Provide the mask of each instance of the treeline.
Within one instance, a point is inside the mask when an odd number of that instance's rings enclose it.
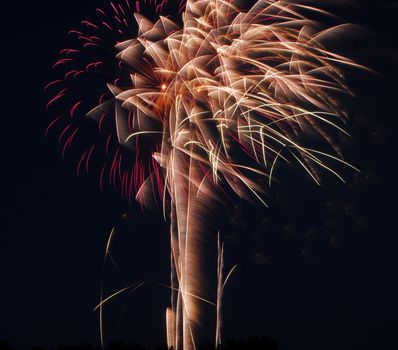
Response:
[[[281,350],[280,349],[276,341],[267,337],[249,337],[251,338],[239,340],[226,340],[218,349],[212,344],[201,345],[198,350]],[[114,341],[109,343],[106,348],[106,350],[168,350],[166,345],[162,344],[154,348],[147,347],[137,343],[132,343],[128,344]],[[30,350],[100,350],[99,348],[88,344],[83,343],[81,344],[63,344],[53,348],[49,349],[42,347],[34,347]],[[4,340],[0,340],[0,350],[19,350],[8,342]]]

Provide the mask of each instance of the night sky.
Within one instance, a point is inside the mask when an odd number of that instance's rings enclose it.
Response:
[[[337,350],[397,349],[398,306],[396,204],[396,156],[398,52],[397,29],[394,23],[398,10],[398,4],[359,0],[351,6],[345,1],[334,9],[345,20],[359,24],[364,28],[351,33],[339,50],[379,73],[350,72],[347,81],[357,95],[356,99],[347,99],[346,103],[353,116],[347,127],[354,137],[340,139],[346,158],[362,170],[360,174],[345,171],[347,184],[341,184],[334,178],[325,175],[323,187],[317,187],[298,169],[279,169],[278,177],[282,182],[274,187],[268,200],[270,210],[245,202],[233,202],[220,223],[226,247],[227,266],[239,265],[227,289],[225,297],[225,338],[242,338],[253,335],[273,337],[288,350]],[[128,293],[110,302],[105,308],[105,340],[135,341],[154,346],[165,340],[164,311],[169,301],[169,291],[160,284],[167,284],[169,275],[168,226],[163,222],[159,211],[142,211],[136,204],[131,207],[109,188],[101,193],[96,174],[76,176],[76,158],[73,151],[63,159],[55,135],[44,137],[44,131],[50,119],[44,108],[47,99],[42,86],[55,78],[50,68],[65,43],[69,29],[91,15],[102,0],[70,0],[49,2],[7,1],[2,7],[2,68],[3,101],[2,108],[2,213],[0,244],[0,337],[20,347],[53,346],[63,343],[99,343],[98,316],[92,310],[99,298],[100,282],[103,275],[107,294],[145,279],[146,284],[134,293]],[[113,226],[117,232],[112,249],[115,266],[109,265],[102,274],[102,261],[107,238]]]

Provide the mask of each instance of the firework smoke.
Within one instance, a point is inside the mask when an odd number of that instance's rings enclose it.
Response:
[[[215,305],[217,310],[216,345],[221,344],[221,302],[226,280],[223,276],[223,246],[219,240],[217,300],[213,304],[206,296],[203,267],[207,258],[203,255],[207,239],[216,232],[206,219],[213,214],[213,205],[222,201],[222,192],[231,191],[241,197],[255,198],[265,205],[266,187],[256,180],[264,176],[271,187],[274,170],[279,160],[300,165],[316,183],[320,182],[318,169],[323,168],[341,178],[326,162],[332,160],[351,166],[341,159],[341,153],[334,137],[337,132],[347,133],[340,127],[346,118],[337,101],[338,93],[349,93],[339,67],[343,65],[359,66],[350,60],[326,49],[324,43],[331,33],[346,28],[341,25],[325,29],[309,17],[329,14],[317,8],[291,1],[260,0],[249,9],[241,8],[237,0],[188,0],[180,24],[162,16],[154,23],[137,12],[134,16],[139,33],[130,37],[118,27],[113,28],[104,20],[101,27],[86,21],[91,30],[100,31],[105,27],[127,38],[116,43],[116,65],[112,57],[114,80],[108,76],[95,80],[86,76],[91,70],[105,72],[107,63],[101,60],[89,62],[84,70],[74,69],[67,71],[64,79],[50,84],[51,88],[70,80],[81,90],[86,83],[96,86],[93,90],[107,86],[109,92],[100,94],[95,103],[78,100],[71,104],[71,121],[62,132],[60,138],[66,138],[64,150],[70,145],[78,130],[73,121],[74,115],[85,105],[87,117],[98,121],[101,134],[107,119],[112,122],[105,140],[106,153],[110,154],[109,145],[115,138],[118,145],[109,166],[110,180],[115,184],[118,177],[124,194],[129,198],[134,191],[137,200],[147,205],[161,198],[165,218],[170,219],[171,265],[171,306],[166,311],[168,347],[176,349],[195,349],[201,326],[203,302]],[[307,147],[300,140],[302,134],[311,134],[330,148],[330,153]],[[77,32],[84,41],[83,50],[103,47],[106,43],[102,38]],[[118,19],[115,25],[129,28],[123,7],[112,5]],[[76,52],[70,48],[56,65],[70,64],[79,60],[68,57]],[[49,107],[70,93],[68,88],[58,90]],[[78,168],[92,156],[95,146],[88,147],[79,163]],[[122,159],[122,154],[129,154],[127,161]],[[101,183],[105,170],[105,165],[101,171]],[[90,58],[99,53],[91,51]],[[63,118],[54,119],[55,124]]]

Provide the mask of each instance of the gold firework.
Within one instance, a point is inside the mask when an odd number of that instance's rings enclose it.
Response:
[[[151,145],[151,161],[160,167],[164,181],[160,181],[158,172],[141,182],[136,196],[139,201],[146,202],[153,196],[153,187],[162,187],[164,215],[169,213],[171,224],[171,307],[167,309],[167,339],[169,348],[189,350],[195,348],[201,319],[201,303],[210,303],[204,294],[203,252],[208,230],[205,218],[211,215],[212,204],[220,200],[219,189],[228,187],[240,197],[254,196],[264,204],[265,186],[255,179],[266,177],[270,187],[277,161],[295,162],[304,169],[315,182],[320,183],[317,169],[322,168],[342,179],[338,173],[327,165],[326,160],[334,160],[352,167],[342,159],[340,150],[333,136],[336,132],[346,133],[341,126],[346,118],[337,101],[338,93],[350,93],[346,86],[340,69],[342,65],[361,67],[349,59],[328,50],[324,43],[330,34],[345,29],[345,25],[323,28],[308,16],[312,14],[326,16],[326,11],[293,1],[261,0],[245,11],[236,0],[188,0],[182,16],[182,26],[163,16],[155,24],[140,14],[135,15],[139,30],[137,38],[119,43],[116,47],[119,52],[117,58],[129,73],[131,79],[125,84],[107,84],[116,102],[114,115],[118,141],[123,146],[142,153],[147,145]],[[216,344],[221,343],[221,300],[226,280],[223,276],[223,245],[219,242],[217,299],[214,304],[217,310]],[[331,148],[331,153],[305,146],[300,135],[313,134]],[[89,115],[98,120],[110,103],[106,102],[89,111]]]

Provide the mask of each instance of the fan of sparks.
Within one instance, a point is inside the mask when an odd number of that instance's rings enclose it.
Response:
[[[111,180],[118,172],[123,191],[129,197],[132,191],[140,202],[151,202],[158,192],[163,204],[164,214],[169,213],[171,223],[172,301],[167,313],[168,344],[175,349],[195,349],[196,328],[201,322],[200,305],[203,301],[200,246],[203,233],[203,215],[211,202],[215,202],[226,188],[241,197],[255,197],[265,205],[266,182],[271,185],[274,170],[279,161],[296,162],[319,184],[318,169],[322,168],[341,178],[328,164],[331,160],[353,167],[344,161],[335,138],[338,133],[347,133],[341,128],[346,117],[338,103],[338,94],[349,93],[340,70],[342,66],[359,66],[347,58],[327,50],[324,43],[331,34],[345,30],[345,25],[324,28],[310,17],[330,15],[315,7],[290,1],[260,0],[247,10],[236,0],[187,0],[180,22],[173,22],[171,18],[161,16],[154,23],[137,12],[135,16],[139,34],[116,44],[118,74],[111,81],[101,80],[110,94],[102,93],[97,104],[89,108],[84,115],[99,122],[100,128],[104,128],[106,118],[111,120],[106,145],[107,154],[113,133],[119,146],[110,167]],[[69,146],[78,131],[73,129],[74,114],[86,103],[80,100],[72,104],[71,119],[60,138],[69,133],[65,146]],[[79,80],[89,69],[102,70],[105,62],[93,60],[84,71],[72,70],[66,73],[65,79]],[[306,146],[302,141],[307,134],[323,143],[331,152]],[[78,31],[79,38],[87,41],[83,49],[98,46],[101,39],[95,35],[86,37]],[[70,92],[65,87],[50,102],[49,106],[64,98]],[[95,145],[85,151],[79,164],[88,163],[94,149]],[[70,56],[79,50],[65,50],[67,57],[60,60],[57,65],[70,64]],[[132,155],[123,174],[121,152]],[[121,6],[117,7],[112,4],[116,15],[125,14]],[[91,29],[99,31],[98,25],[85,21]],[[220,324],[218,324],[216,342],[220,343]],[[49,85],[59,85],[61,79]],[[268,181],[257,181],[262,176]],[[56,118],[51,127],[61,119]],[[114,29],[104,22],[110,31]]]
[[[168,18],[162,16],[155,24],[139,14],[135,15],[139,30],[137,38],[120,43],[116,47],[120,52],[117,57],[131,72],[130,85],[121,87],[107,85],[117,101],[115,116],[118,141],[129,148],[137,148],[137,137],[160,141],[158,150],[151,154],[163,171],[165,191],[175,198],[176,177],[181,176],[189,179],[200,193],[205,179],[210,179],[214,185],[227,184],[239,195],[252,194],[265,204],[262,197],[264,188],[251,179],[266,176],[271,184],[273,170],[278,160],[295,161],[319,184],[319,178],[316,166],[321,167],[341,178],[338,173],[326,165],[322,158],[330,158],[344,163],[337,143],[333,141],[331,128],[346,133],[339,125],[345,117],[334,96],[336,91],[349,92],[337,67],[342,64],[356,65],[348,59],[328,51],[320,43],[334,28],[319,30],[315,23],[300,14],[300,10],[321,11],[311,7],[283,1],[259,1],[247,12],[241,11],[235,1],[187,1],[182,28]],[[298,142],[300,134],[316,134],[333,148],[337,156],[306,147]],[[144,183],[137,193],[145,199],[151,193],[149,181]],[[100,106],[88,114],[94,116],[104,109]],[[194,176],[188,175],[191,164],[196,168]]]

